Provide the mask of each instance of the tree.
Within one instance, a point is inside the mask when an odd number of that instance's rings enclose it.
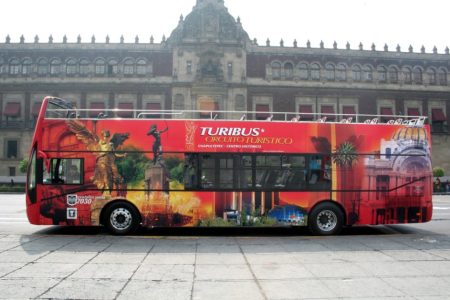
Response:
[[[132,185],[136,185],[144,179],[144,173],[147,165],[149,161],[141,150],[133,146],[127,146],[122,150],[127,152],[127,156],[116,161],[116,164],[120,174],[123,178],[125,183]]]
[[[349,187],[353,189],[353,186],[349,182],[347,175],[351,170],[354,164],[358,160],[358,156],[356,154],[356,148],[354,144],[349,141],[345,141],[337,147],[332,157],[333,162],[340,167],[341,175],[341,188],[345,191],[349,189]],[[358,219],[358,215],[355,211],[356,206],[354,196],[351,200],[352,207],[352,211],[349,216],[349,220],[351,224],[355,223]],[[343,202],[344,204],[347,197],[348,192],[343,192]]]
[[[434,183],[434,190],[435,192],[439,192],[441,191],[443,187],[442,188],[440,177],[443,177],[445,173],[444,172],[443,168],[439,167],[434,167],[433,170],[433,176],[436,177],[436,181]]]
[[[443,168],[439,167],[434,167],[433,170],[433,176],[436,177],[443,177],[445,174]]]
[[[347,167],[351,168],[353,166],[354,162],[358,160],[358,156],[356,154],[356,147],[350,142],[347,141],[343,143],[336,149],[334,156],[333,154],[333,162],[340,166],[341,167]]]
[[[170,156],[166,158],[165,157],[165,162],[170,174],[170,179],[173,180],[177,180],[178,182],[183,183],[184,175],[184,161],[183,161],[179,158],[175,156]]]
[[[19,169],[21,173],[26,173],[27,171],[28,164],[28,160],[26,159],[22,159],[19,163]]]

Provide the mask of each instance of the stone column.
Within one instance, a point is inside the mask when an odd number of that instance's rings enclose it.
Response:
[[[31,106],[32,106],[30,93],[28,92],[25,93],[24,106],[24,127],[27,128],[32,128],[33,123],[31,117],[30,119],[31,113]]]

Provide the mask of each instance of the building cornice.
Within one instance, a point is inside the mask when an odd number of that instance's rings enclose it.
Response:
[[[5,50],[12,50],[16,51],[20,50],[29,51],[43,50],[47,51],[62,50],[95,50],[118,51],[122,50],[133,51],[156,51],[167,52],[171,51],[165,43],[155,44],[150,43],[146,44],[122,43],[4,43],[0,45],[0,51]]]
[[[248,55],[263,55],[284,56],[282,55],[290,56],[294,55],[313,56],[337,57],[341,58],[345,57],[352,60],[361,58],[362,59],[390,59],[398,61],[402,59],[413,60],[430,60],[450,62],[450,54],[428,53],[402,52],[367,50],[341,49],[316,48],[296,47],[265,46],[264,46],[252,45],[249,49]]]

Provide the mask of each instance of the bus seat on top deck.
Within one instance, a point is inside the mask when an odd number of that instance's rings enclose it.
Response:
[[[425,122],[426,117],[425,119],[425,117],[420,117],[417,119],[416,120],[415,126],[423,126]]]
[[[78,116],[76,112],[68,112],[67,117],[68,118],[74,119],[75,118],[79,118],[79,114]]]
[[[353,117],[349,117],[347,118],[343,118],[341,121],[341,123],[352,123],[353,119]]]

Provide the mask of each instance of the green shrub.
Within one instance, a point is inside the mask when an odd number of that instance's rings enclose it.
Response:
[[[234,224],[223,219],[223,218],[216,217],[214,218],[200,220],[198,226],[201,227],[231,227],[236,225]]]
[[[14,186],[12,186],[9,184],[1,184],[0,187],[0,193],[24,193],[25,191],[25,184],[14,184]]]
[[[443,177],[445,174],[443,168],[439,167],[434,167],[433,170],[433,176],[436,177]]]
[[[27,172],[28,160],[26,159],[22,159],[19,163],[19,169],[21,173],[25,173]]]

